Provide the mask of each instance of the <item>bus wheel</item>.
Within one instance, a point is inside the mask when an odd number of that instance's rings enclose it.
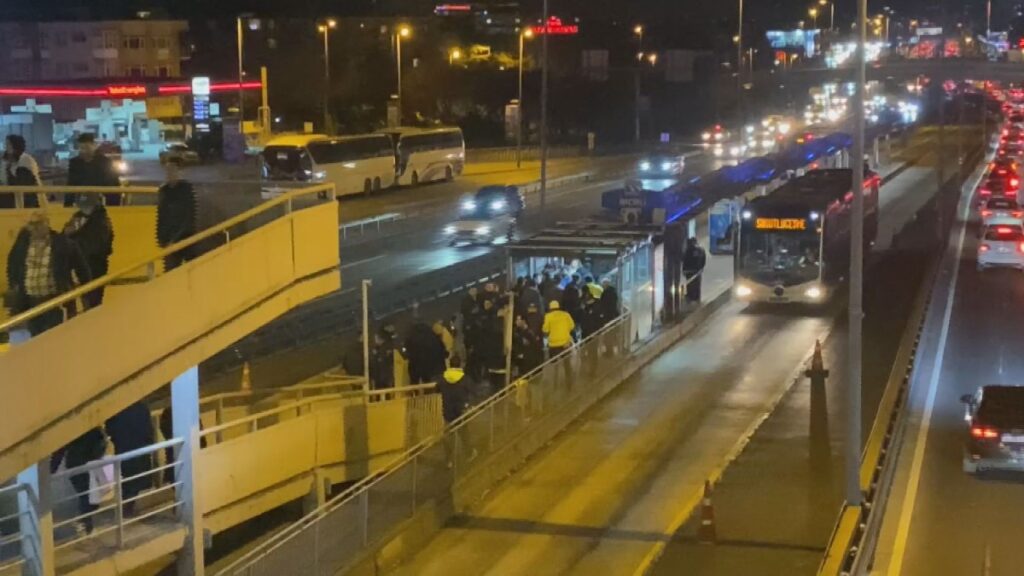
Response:
[[[364,181],[364,193],[367,195],[371,194],[372,190],[373,190],[372,186],[372,182],[369,178]]]
[[[411,176],[411,186],[415,186],[419,184],[419,177],[418,172],[414,171]]]
[[[373,184],[373,188],[374,192],[377,192],[381,190],[381,181],[379,177],[378,177],[374,179]]]
[[[450,165],[445,168],[445,181],[449,182],[453,181],[454,178],[453,171]]]

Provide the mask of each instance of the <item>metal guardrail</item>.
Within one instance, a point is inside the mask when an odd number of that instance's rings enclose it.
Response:
[[[895,449],[901,440],[906,418],[904,407],[908,399],[910,385],[915,372],[918,349],[926,323],[928,311],[942,258],[932,262],[924,278],[926,289],[920,291],[915,301],[888,380],[866,443],[862,452],[859,482],[864,504],[860,506],[843,505],[818,571],[818,576],[848,576],[865,574],[874,552],[896,466]]]
[[[264,219],[274,211],[279,209],[288,214],[298,207],[295,202],[305,199],[315,202],[322,201],[318,196],[326,191],[330,201],[334,201],[334,188],[332,184],[324,184],[294,190],[231,218],[217,225],[162,249],[152,256],[135,262],[82,285],[57,297],[16,315],[0,324],[0,333],[7,333],[48,312],[59,310],[66,314],[68,306],[75,306],[82,297],[96,289],[105,288],[126,280],[136,280],[141,270],[145,279],[153,279],[158,275],[166,258],[193,248],[203,242],[212,239],[221,239],[226,243],[231,241],[233,228],[255,219]],[[96,188],[62,187],[77,193],[85,192],[122,191],[125,188]],[[38,192],[38,187],[3,187],[0,191],[9,193]]]
[[[553,358],[467,412],[445,429],[444,433],[417,445],[379,472],[365,479],[222,570],[219,574],[255,576],[259,575],[336,573],[357,562],[363,553],[382,543],[395,529],[427,507],[438,506],[452,499],[452,487],[493,465],[491,457],[527,437],[532,442],[537,440],[540,429],[552,436],[563,427],[561,422],[600,399],[600,387],[586,385],[595,382],[596,376],[608,373],[630,353],[629,314],[620,317],[574,347]]]
[[[0,186],[0,197],[13,195],[15,208],[19,209],[46,208],[52,206],[63,206],[63,201],[66,194],[88,194],[119,195],[122,206],[129,206],[134,204],[134,196],[156,197],[159,188],[152,186],[118,186],[114,187],[100,186],[83,186],[45,185],[43,186]],[[34,201],[26,201],[34,196]]]
[[[347,239],[351,235],[358,230],[358,235],[363,235],[368,228],[373,228],[376,232],[380,232],[382,224],[392,223],[400,220],[405,217],[399,213],[387,213],[376,216],[353,221],[342,224],[339,228],[343,239]]]
[[[493,148],[466,149],[466,163],[501,162],[514,162],[517,158],[517,149],[513,147],[497,147]],[[565,158],[583,156],[589,154],[585,146],[560,146],[548,148],[548,158]],[[534,146],[524,146],[521,150],[521,160],[526,161],[539,161],[541,152],[540,147]]]
[[[100,459],[54,473],[45,489],[50,491],[50,500],[54,514],[53,530],[54,548],[59,555],[62,549],[85,544],[107,551],[124,547],[128,532],[137,525],[151,526],[154,521],[162,518],[171,523],[176,522],[175,512],[183,504],[179,481],[164,482],[167,471],[177,469],[180,463],[176,458],[177,450],[184,442],[176,438],[138,449]],[[0,489],[0,498],[17,498],[29,506],[0,519],[0,524],[19,525],[0,539],[0,573],[32,562],[20,552],[25,549],[40,551],[39,534],[22,532],[22,516],[35,516],[39,499],[28,485],[18,483]],[[146,459],[145,469],[135,474],[125,475],[125,462]],[[63,486],[74,486],[83,482],[87,486],[83,491],[73,487],[69,493]],[[89,509],[83,510],[81,502],[90,502]],[[78,511],[72,515],[63,512],[69,509]],[[165,459],[168,454],[172,455],[172,460]]]

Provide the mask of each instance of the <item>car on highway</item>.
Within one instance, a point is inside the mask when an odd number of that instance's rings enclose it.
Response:
[[[970,475],[990,470],[1024,471],[1024,387],[1005,385],[988,385],[982,387],[975,393],[962,396],[961,400],[966,406],[965,419],[968,424],[964,447],[963,470]]]
[[[473,213],[482,210],[495,216],[509,213],[518,218],[525,208],[525,198],[518,186],[510,185],[493,185],[481,187],[471,197],[461,201],[460,210],[464,213]]]
[[[720,124],[717,124],[702,132],[701,137],[702,143],[706,146],[723,143],[730,139],[732,135],[730,131],[726,129]]]
[[[1011,158],[1019,158],[1024,156],[1024,144],[1021,144],[1013,142],[1008,142],[1000,145],[997,151],[997,157],[1002,158],[1006,157]]]
[[[1012,267],[1024,271],[1024,229],[1021,225],[998,224],[984,229],[982,235],[982,239],[977,248],[977,269],[981,271],[993,267]]]
[[[640,177],[661,177],[670,178],[682,175],[685,168],[685,159],[682,155],[665,153],[661,154],[654,154],[643,158],[638,162],[637,169]]]
[[[1010,198],[1000,197],[990,198],[983,202],[980,211],[983,227],[987,227],[999,224],[1004,224],[1024,226],[1024,210],[1021,209],[1016,200]]]
[[[1002,197],[1016,199],[1019,188],[1019,180],[1015,179],[1005,179],[997,176],[985,179],[979,187],[978,192],[978,198],[981,203],[990,198]]]
[[[183,164],[196,164],[200,163],[200,158],[198,152],[181,143],[169,143],[159,154],[160,163],[164,163],[172,158],[176,159]]]
[[[1011,125],[1002,129],[999,142],[1004,143],[1014,142],[1019,144],[1024,143],[1024,129],[1015,125]]]

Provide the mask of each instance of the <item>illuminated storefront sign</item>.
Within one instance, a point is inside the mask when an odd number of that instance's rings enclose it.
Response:
[[[110,85],[98,87],[52,86],[20,86],[0,87],[0,96],[16,96],[32,98],[59,97],[82,98],[116,98],[145,97],[151,94],[157,94],[162,96],[175,95],[190,95],[193,91],[192,84],[164,84]],[[252,81],[240,84],[236,82],[209,83],[208,93],[229,92],[236,92],[240,89],[245,90],[257,90],[263,87],[259,81]]]
[[[805,218],[757,218],[755,221],[755,229],[760,230],[775,230],[798,231],[802,231],[807,229],[807,223]]]
[[[572,24],[564,24],[559,17],[551,16],[545,26],[532,26],[533,34],[540,35],[544,34],[553,35],[576,35],[579,31],[578,25]]]

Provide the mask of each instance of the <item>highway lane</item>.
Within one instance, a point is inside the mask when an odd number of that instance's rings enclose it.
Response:
[[[990,270],[982,273],[975,270],[978,220],[975,210],[957,224],[965,227],[961,246],[957,246],[955,265],[960,266],[954,280],[948,273],[946,288],[952,291],[947,337],[936,379],[924,379],[911,395],[910,415],[894,487],[893,497],[889,503],[873,573],[912,576],[941,574],[999,576],[1020,574],[1024,565],[1024,548],[1020,544],[1020,534],[1024,533],[1024,518],[1019,511],[1024,500],[1024,483],[1020,474],[998,473],[974,478],[961,470],[962,448],[966,427],[959,398],[986,384],[1024,384],[1024,331],[1024,276],[1013,270]],[[945,306],[945,292],[937,290],[938,299],[932,306]],[[935,360],[930,354],[924,356],[929,364]],[[952,239],[960,240],[956,227]]]
[[[529,574],[630,574],[647,559],[653,544],[676,526],[698,500],[704,480],[736,453],[745,438],[788,387],[816,339],[827,336],[834,310],[816,316],[800,309],[751,307],[733,301],[711,316],[703,325],[652,363],[530,461],[482,503],[446,528],[410,561],[393,572],[398,575]],[[884,188],[882,204],[891,207],[899,205],[902,196],[920,191],[922,174],[907,171]],[[887,231],[900,226],[910,216],[902,209],[883,212],[882,228]],[[729,257],[719,258],[711,277],[728,274]]]

